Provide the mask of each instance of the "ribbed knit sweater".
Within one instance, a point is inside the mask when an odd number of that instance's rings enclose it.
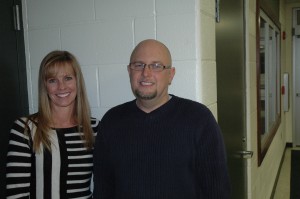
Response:
[[[149,113],[145,113],[137,107],[135,100],[115,107],[108,111],[102,118],[94,152],[94,198],[99,199],[225,199],[229,198],[230,187],[223,141],[219,127],[209,109],[199,103],[172,95],[172,97],[168,102],[157,109]]]
[[[19,118],[14,123],[9,136],[9,142],[7,158],[6,177],[6,191],[7,199],[23,198],[38,199],[57,199],[78,198],[85,199],[92,198],[91,184],[93,161],[93,150],[87,150],[84,146],[84,140],[80,139],[83,133],[77,131],[77,127],[53,129],[49,133],[51,140],[51,154],[46,150],[35,154],[32,149],[32,141],[31,136],[34,136],[36,126],[32,121],[27,122],[28,118]],[[98,128],[99,121],[95,119],[91,119],[91,124],[94,131],[94,136],[96,136]],[[25,132],[26,125],[30,130],[30,135]]]

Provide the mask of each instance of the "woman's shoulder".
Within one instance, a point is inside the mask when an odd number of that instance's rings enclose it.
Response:
[[[90,121],[91,119],[91,126],[94,132],[94,133],[98,131],[99,126],[100,122],[100,120],[94,117],[91,117]]]
[[[14,121],[10,131],[10,140],[17,140],[21,141],[22,140],[26,142],[27,143],[28,139],[29,141],[29,136],[31,133],[32,129],[36,127],[36,125],[31,119],[29,116],[25,116],[17,118],[15,121]],[[24,138],[25,139],[20,139],[20,138]],[[27,141],[25,141],[26,139]]]
[[[23,128],[35,126],[37,125],[37,121],[35,117],[34,118],[34,113],[33,115],[23,116],[20,117],[16,119],[15,118],[14,125],[17,125]]]
[[[94,117],[91,117],[90,119],[92,127],[94,125],[99,125],[97,124],[101,121],[100,120]]]

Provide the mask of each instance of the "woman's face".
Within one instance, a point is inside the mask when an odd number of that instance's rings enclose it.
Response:
[[[74,108],[75,101],[77,94],[77,88],[76,79],[73,68],[68,64],[60,66],[55,66],[55,72],[54,76],[47,79],[46,80],[46,86],[48,95],[50,99],[51,107],[52,108]]]

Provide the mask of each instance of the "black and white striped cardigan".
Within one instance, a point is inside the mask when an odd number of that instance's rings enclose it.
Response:
[[[93,162],[93,151],[85,148],[83,144],[85,142],[81,138],[82,133],[78,131],[76,127],[59,129],[52,129],[49,133],[51,140],[51,153],[47,150],[41,150],[42,152],[34,153],[32,149],[32,139],[34,136],[36,126],[32,121],[28,121],[28,118],[19,118],[14,123],[9,136],[9,143],[7,156],[6,177],[6,195],[8,199],[20,198],[41,199],[52,198],[50,199],[69,198],[92,198],[91,185]],[[99,123],[97,119],[91,118],[91,124],[94,131],[96,137]],[[29,133],[25,133],[25,126],[30,129]]]

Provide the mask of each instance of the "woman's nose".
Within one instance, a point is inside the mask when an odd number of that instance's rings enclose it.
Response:
[[[65,87],[65,83],[63,81],[59,81],[58,86],[59,89],[64,89]]]

